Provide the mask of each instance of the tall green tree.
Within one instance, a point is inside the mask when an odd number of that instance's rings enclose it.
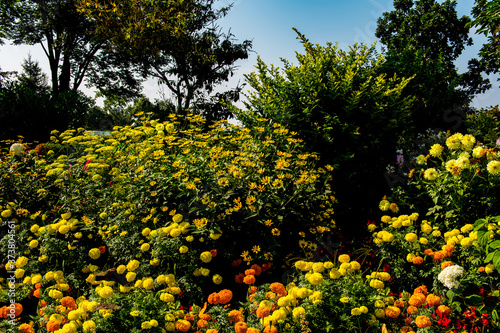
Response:
[[[25,44],[30,45],[40,44],[49,62],[52,87],[53,94],[72,90],[76,91],[86,79],[88,84],[103,89],[118,89],[123,86],[123,82],[130,84],[125,89],[132,94],[136,93],[140,87],[138,78],[132,76],[125,56],[115,53],[108,46],[108,41],[100,37],[95,32],[95,26],[93,22],[77,11],[74,0],[9,0],[0,2],[0,38],[11,41],[15,45]],[[103,77],[105,78],[110,76],[116,80],[98,81],[89,78]],[[121,77],[132,79],[134,80],[122,81]]]
[[[480,67],[488,74],[498,74],[500,71],[500,0],[494,0],[490,1],[484,0],[476,0],[472,11],[473,19],[468,25],[472,27],[477,27],[476,34],[483,34],[487,37],[488,41],[484,44],[480,50]]]
[[[418,132],[422,132],[428,128],[457,129],[457,122],[449,121],[467,110],[471,100],[477,92],[482,92],[489,87],[488,81],[483,79],[477,66],[477,61],[473,60],[469,61],[469,72],[459,74],[454,62],[462,53],[466,46],[472,45],[472,40],[469,36],[469,29],[467,25],[471,19],[466,16],[458,17],[456,9],[457,1],[447,0],[440,2],[433,0],[394,0],[394,10],[384,13],[378,20],[376,35],[385,46],[387,59],[384,70],[387,74],[397,73],[405,77],[415,76],[405,89],[404,94],[408,96],[416,96],[413,108],[414,121]],[[457,114],[449,116],[451,111]]]
[[[31,89],[36,92],[48,92],[50,89],[47,76],[43,71],[39,65],[38,61],[32,59],[30,53],[27,58],[23,60],[22,67],[23,70],[17,77],[18,82],[22,85]]]
[[[369,212],[362,207],[375,207],[387,189],[383,175],[389,159],[393,156],[397,142],[407,129],[411,129],[410,114],[410,98],[401,96],[403,89],[411,80],[381,73],[384,63],[383,57],[377,54],[373,47],[355,45],[345,52],[329,42],[326,46],[313,45],[301,34],[297,32],[306,53],[296,53],[297,65],[283,59],[283,69],[266,65],[259,57],[255,72],[244,76],[252,89],[247,95],[246,110],[237,111],[238,120],[254,131],[263,131],[262,138],[267,135],[258,118],[262,117],[281,124],[290,130],[297,132],[309,150],[318,153],[322,163],[335,166],[333,186],[339,204],[336,210],[336,222],[347,231],[352,227],[357,228],[369,218]]]
[[[93,0],[80,0],[78,8],[95,22],[97,30],[101,37],[111,42],[112,47],[130,55],[139,67],[142,76],[155,78],[170,90],[178,113],[185,114],[188,110],[201,113],[210,119],[227,118],[230,114],[228,109],[222,106],[224,101],[235,101],[239,97],[240,87],[221,92],[216,90],[221,83],[225,82],[234,74],[236,61],[247,58],[252,43],[246,40],[238,44],[231,33],[222,33],[216,21],[225,16],[231,7],[215,8],[215,0],[157,1],[147,1],[119,0],[115,1]]]

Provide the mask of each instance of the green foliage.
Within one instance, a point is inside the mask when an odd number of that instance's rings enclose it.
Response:
[[[497,145],[497,141],[500,137],[500,116],[498,106],[495,107],[482,109],[476,112],[468,114],[465,120],[465,127],[467,128],[467,132],[476,137],[478,141],[484,144],[489,147],[493,147]]]
[[[78,1],[79,10],[96,23],[96,30],[99,36],[111,42],[112,47],[132,58],[138,72],[145,77],[151,77],[167,87],[172,94],[177,113],[184,115],[188,112],[200,114],[212,121],[229,118],[231,114],[224,102],[234,102],[238,100],[241,87],[237,87],[224,92],[214,93],[216,87],[227,81],[234,74],[236,61],[247,58],[252,43],[248,40],[236,44],[232,33],[222,33],[216,21],[226,15],[230,7],[215,9],[214,0],[178,1],[136,1],[124,0],[117,3],[97,0],[89,1]]]
[[[340,50],[337,46],[329,43],[325,46],[313,45],[302,35],[297,32],[306,54],[297,53],[297,65],[283,59],[283,69],[267,65],[259,58],[256,67],[257,71],[245,76],[252,90],[248,95],[248,100],[245,104],[248,111],[237,111],[238,119],[249,128],[255,127],[257,117],[264,117],[282,125],[297,133],[311,151],[318,152],[323,163],[329,163],[336,166],[335,190],[343,208],[350,207],[353,211],[345,214],[345,219],[351,213],[357,214],[357,207],[360,200],[365,201],[375,192],[386,186],[380,181],[386,165],[393,157],[397,141],[411,126],[409,109],[410,103],[409,98],[401,96],[402,91],[411,79],[385,75],[382,71],[384,61],[382,55],[376,55],[374,48],[363,45],[354,45],[347,51]],[[372,188],[367,190],[368,182]]]
[[[472,11],[473,19],[467,26],[474,27],[478,27],[476,34],[483,34],[488,37],[488,42],[483,45],[480,51],[480,67],[488,74],[500,72],[500,51],[499,36],[498,36],[500,24],[500,2],[496,0],[491,1],[483,0],[476,0]]]
[[[469,104],[475,93],[482,92],[489,87],[487,80],[483,80],[478,69],[474,67],[477,61],[471,59],[469,71],[463,74],[459,74],[454,62],[461,54],[465,47],[472,44],[472,40],[468,34],[469,30],[467,26],[470,20],[467,16],[457,17],[456,2],[448,0],[441,3],[434,0],[395,0],[394,5],[394,10],[384,13],[378,20],[376,35],[387,48],[386,52],[387,60],[384,66],[384,72],[390,75],[394,73],[406,77],[415,76],[405,89],[403,96],[416,96],[412,109],[412,120],[416,128],[416,133],[420,133],[430,128],[436,128],[458,130],[458,124],[447,119],[450,112],[466,113]]]

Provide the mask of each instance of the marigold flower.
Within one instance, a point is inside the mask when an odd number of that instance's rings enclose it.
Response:
[[[416,317],[415,322],[417,326],[417,327],[422,328],[431,326],[432,324],[430,320],[427,316],[422,315]]]
[[[426,297],[424,294],[418,293],[416,293],[412,295],[409,300],[408,303],[413,306],[418,307],[422,306],[425,302],[426,301]]]
[[[19,326],[19,333],[35,333],[35,332],[32,326],[33,324],[34,323],[26,324],[28,323],[24,323]]]
[[[74,310],[78,307],[73,297],[69,296],[65,296],[60,300],[61,304],[62,305],[72,310]]]
[[[246,269],[248,270],[245,270],[244,274],[247,275],[254,275],[256,274],[255,270],[251,269]]]
[[[113,296],[113,289],[111,287],[107,286],[103,287],[98,291],[98,293],[102,298],[107,299],[108,299]]]
[[[49,321],[46,326],[47,331],[50,332],[54,332],[60,329],[60,325],[61,323],[57,321],[53,320],[49,320]]]
[[[234,327],[236,333],[246,333],[248,328],[248,326],[245,322],[241,321],[239,322],[237,322]]]
[[[416,256],[415,258],[414,256],[412,263],[413,261],[413,264],[419,265],[423,263],[424,260],[423,259],[421,256]]]
[[[416,313],[418,311],[417,307],[413,306],[409,306],[406,311],[408,311],[406,312],[410,315]]]
[[[220,301],[220,297],[221,298],[219,293],[215,293],[215,292],[208,296],[208,303],[213,305],[217,305]]]
[[[240,311],[236,310],[231,310],[228,315],[228,319],[230,324],[234,324],[239,322],[243,322],[245,319],[243,315]]]
[[[450,309],[445,305],[439,305],[436,311],[439,314],[443,314],[441,315],[447,316],[451,313],[451,309]]]
[[[286,289],[283,284],[279,283],[280,282],[275,282],[270,285],[270,290],[275,293],[281,296],[283,296],[287,295],[287,293]]]
[[[99,258],[101,254],[101,253],[98,248],[91,248],[93,249],[89,250],[89,256],[93,259],[95,260]]]
[[[243,282],[246,284],[251,284],[255,283],[255,276],[253,275],[247,275],[243,278]]]
[[[264,328],[263,333],[278,333],[277,327],[273,325],[269,325]]]
[[[343,255],[339,255],[338,259],[340,263],[348,263],[350,260],[350,256],[347,254],[341,254]]]
[[[178,331],[185,332],[189,331],[190,327],[191,329],[191,324],[189,321],[182,319],[180,319],[175,322],[175,327]]]
[[[256,313],[257,318],[265,318],[269,316],[270,314],[270,309],[264,306],[259,306]]]
[[[387,317],[395,319],[396,318],[400,315],[401,311],[400,308],[393,306],[389,306],[385,308],[385,314]]]
[[[238,283],[243,283],[245,276],[243,273],[238,273],[240,274],[235,275],[235,282]]]
[[[226,304],[230,302],[233,296],[233,294],[231,290],[227,289],[223,289],[218,293],[219,297],[219,303],[222,304]]]
[[[440,305],[441,303],[441,299],[440,297],[433,294],[428,294],[426,298],[426,300],[427,304],[431,307],[436,307]]]
[[[314,273],[310,275],[309,276],[307,279],[312,285],[318,285],[322,283],[323,281],[323,277],[321,273]]]
[[[259,265],[255,264],[253,264],[250,268],[254,270],[255,271],[254,275],[257,276],[258,276],[262,273],[262,269]]]
[[[205,263],[209,263],[212,259],[213,258],[210,252],[209,251],[205,251],[200,254],[200,259]]]

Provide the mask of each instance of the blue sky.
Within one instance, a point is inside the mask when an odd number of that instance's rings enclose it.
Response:
[[[230,29],[238,41],[248,39],[253,41],[253,51],[248,60],[237,62],[239,67],[233,79],[227,84],[232,87],[239,81],[243,82],[243,75],[252,72],[258,55],[267,63],[281,67],[280,56],[294,63],[295,57],[295,51],[302,52],[301,45],[291,27],[295,27],[313,43],[318,43],[323,45],[328,41],[334,43],[338,42],[339,47],[344,49],[355,43],[361,43],[372,44],[376,42],[375,32],[377,19],[385,12],[392,9],[393,0],[232,0],[219,0],[220,5],[234,4],[228,15],[219,22],[224,32]],[[38,60],[43,68],[48,68],[48,63],[42,51],[40,46],[29,47],[2,45],[0,49],[0,66],[3,71],[19,70],[21,63],[29,51],[33,58]],[[500,104],[500,90],[496,87],[483,95],[477,97],[473,103],[474,107],[484,107]],[[482,36],[472,35],[476,44],[468,48],[458,60],[457,65],[461,71],[465,71],[468,58],[475,57],[480,47],[485,40]],[[459,15],[469,15],[475,0],[458,0],[457,10]],[[162,96],[156,82],[146,82],[145,87],[145,93],[152,99]],[[492,81],[495,87],[499,85],[494,76]]]

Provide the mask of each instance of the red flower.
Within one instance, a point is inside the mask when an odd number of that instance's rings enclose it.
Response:
[[[104,254],[106,250],[106,247],[105,246],[101,246],[98,248],[101,254]]]
[[[209,251],[211,253],[212,257],[216,257],[217,255],[217,250],[215,249],[213,249]]]

